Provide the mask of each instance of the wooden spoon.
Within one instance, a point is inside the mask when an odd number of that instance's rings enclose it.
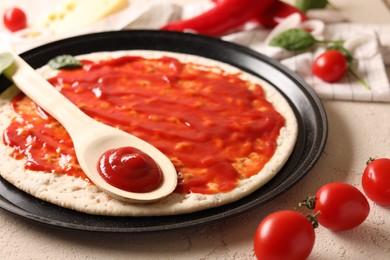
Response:
[[[42,108],[61,123],[70,135],[73,142],[76,155],[79,163],[84,172],[96,186],[118,199],[129,202],[140,203],[154,202],[167,196],[176,188],[177,182],[177,173],[172,163],[165,155],[152,145],[132,135],[120,130],[98,122],[85,114],[76,106],[59,92],[45,79],[20,57],[14,53],[10,53],[13,59],[13,63],[4,71],[4,75],[9,79],[14,82],[17,87]],[[126,191],[115,187],[106,182],[101,176],[98,171],[98,160],[106,151],[127,146],[137,148],[151,157],[161,169],[163,176],[163,181],[160,187],[152,191],[143,193]],[[8,53],[3,53],[1,57],[10,57]]]

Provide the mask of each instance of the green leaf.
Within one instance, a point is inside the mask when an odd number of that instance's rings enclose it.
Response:
[[[327,7],[329,3],[328,0],[296,0],[295,2],[295,6],[302,11],[305,12],[311,9],[323,9]]]
[[[287,50],[292,51],[302,51],[314,45],[317,41],[310,33],[302,29],[297,29],[293,28],[285,31],[271,39],[270,44],[270,46],[279,47],[281,47]]]
[[[5,53],[0,53],[0,74],[2,74],[7,68],[11,66],[13,62],[13,58],[12,54],[8,52],[3,52]]]
[[[61,55],[51,59],[48,63],[49,67],[56,70],[61,69],[71,69],[81,67],[83,64],[78,60],[72,56],[70,55]]]

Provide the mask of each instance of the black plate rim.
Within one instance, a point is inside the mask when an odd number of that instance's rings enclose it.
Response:
[[[186,215],[183,221],[164,223],[154,226],[122,226],[118,227],[106,226],[98,226],[75,223],[65,220],[54,220],[30,211],[21,207],[7,193],[11,192],[19,198],[33,197],[22,192],[13,187],[1,178],[0,196],[5,197],[0,200],[0,208],[17,216],[46,225],[63,228],[88,231],[111,232],[123,232],[134,233],[156,231],[165,231],[185,228],[208,224],[230,217],[238,215],[268,203],[295,185],[309,173],[319,159],[326,144],[328,128],[326,114],[320,99],[306,82],[298,75],[281,64],[277,61],[243,46],[213,38],[205,36],[172,32],[148,30],[135,30],[131,31],[118,31],[88,34],[65,39],[43,45],[21,54],[22,57],[34,67],[39,67],[45,64],[36,57],[44,56],[46,52],[54,52],[61,46],[90,46],[91,42],[97,41],[105,43],[110,42],[104,50],[120,50],[111,43],[115,40],[133,38],[139,40],[141,45],[143,38],[158,44],[149,45],[146,49],[152,49],[194,54],[222,61],[261,77],[272,84],[272,80],[267,79],[262,75],[258,74],[243,61],[231,59],[229,51],[236,53],[238,57],[244,56],[254,62],[258,61],[272,71],[276,71],[289,82],[297,87],[301,98],[306,102],[304,108],[298,103],[303,100],[292,100],[286,93],[286,89],[281,90],[279,86],[275,86],[287,99],[295,110],[301,129],[301,141],[304,141],[303,147],[300,147],[300,154],[295,159],[304,160],[302,165],[294,165],[292,175],[288,176],[279,186],[259,198],[254,198],[240,205],[240,201],[220,207],[216,210],[217,214],[207,214],[209,210],[211,213],[214,209],[206,210],[201,213],[201,217],[197,218]],[[192,43],[195,45],[173,46],[167,46],[164,40],[176,41],[180,43]],[[309,119],[302,114],[304,109],[309,109],[313,113]],[[207,51],[210,46],[217,47],[219,52]],[[76,55],[84,52],[70,50],[69,54]],[[91,49],[85,49],[85,53],[92,52]],[[140,50],[146,48],[142,47],[137,45]],[[310,139],[305,135],[313,135]],[[233,210],[229,208],[233,204]],[[99,218],[97,215],[91,218]],[[306,142],[310,142],[309,147]],[[135,217],[125,217],[133,219]],[[111,218],[118,219],[116,216]]]

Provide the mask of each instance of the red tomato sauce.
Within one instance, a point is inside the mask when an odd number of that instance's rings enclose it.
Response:
[[[260,86],[241,79],[239,74],[229,74],[220,69],[188,63],[183,63],[174,58],[166,57],[151,59],[134,56],[125,56],[110,60],[95,62],[84,60],[82,68],[60,71],[57,76],[49,79],[50,83],[88,115],[106,124],[117,127],[151,143],[168,156],[174,164],[178,173],[179,181],[176,192],[211,194],[233,190],[239,181],[257,174],[274,154],[279,133],[285,122],[283,118],[266,99]],[[61,125],[25,97],[19,96],[12,101],[14,109],[19,115],[4,133],[4,142],[14,148],[14,158],[27,158],[26,168],[79,176],[87,180],[77,163],[70,138]]]
[[[151,157],[138,149],[131,147],[120,147],[122,148],[112,149],[107,151],[100,157],[97,168],[99,173],[107,182],[115,187],[126,191],[140,193],[152,191],[156,189],[162,184],[163,178],[161,170]]]

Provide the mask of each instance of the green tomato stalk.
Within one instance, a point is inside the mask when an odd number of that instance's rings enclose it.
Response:
[[[329,6],[330,4],[328,0],[296,0],[295,2],[295,6],[299,9],[304,12],[306,12],[311,9],[323,9]]]

